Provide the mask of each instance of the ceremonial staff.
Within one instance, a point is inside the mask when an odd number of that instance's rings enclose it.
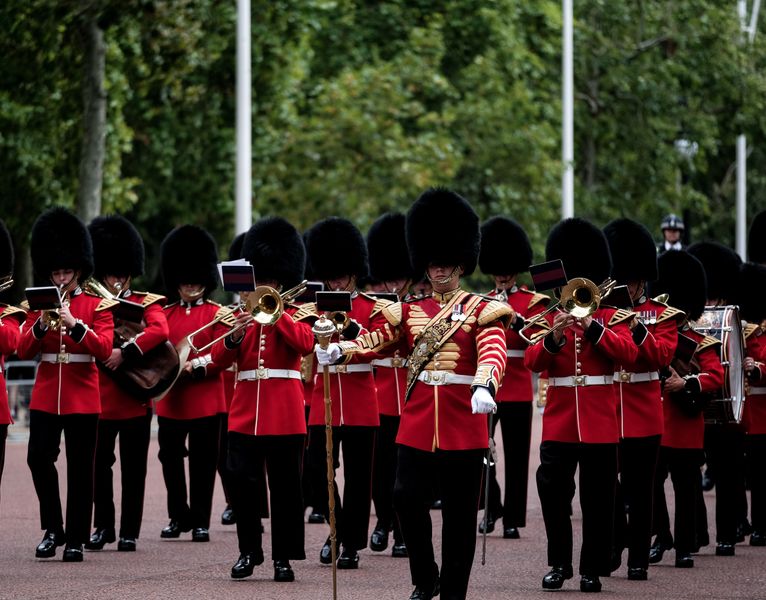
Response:
[[[330,539],[333,581],[333,600],[337,600],[336,529],[335,510],[334,472],[332,429],[332,416],[329,365],[323,365],[324,405],[325,428],[327,471],[328,499],[328,518],[330,529]],[[336,331],[336,323],[322,315],[315,323],[311,331],[316,335],[320,347],[326,350],[332,336]]]
[[[496,456],[495,443],[492,435],[494,412],[489,413],[488,426],[489,434],[487,451],[485,461],[486,466],[484,480],[484,495],[485,500],[484,507],[485,520],[489,512],[489,495],[491,467],[494,464]],[[483,567],[486,563],[486,539],[488,527],[484,526],[482,534],[482,556],[481,563]]]

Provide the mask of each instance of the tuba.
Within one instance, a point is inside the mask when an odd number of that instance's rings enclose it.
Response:
[[[162,395],[168,390],[180,373],[183,364],[175,347],[170,341],[167,340],[137,357],[127,357],[119,367],[113,370],[108,368],[100,362],[96,362],[100,370],[112,378],[118,386],[143,403]],[[134,322],[114,316],[115,325],[113,347],[118,348],[141,334],[147,325],[144,321]],[[91,293],[102,298],[132,305],[136,304],[119,298],[110,292],[107,287],[93,278],[89,278],[82,287]]]

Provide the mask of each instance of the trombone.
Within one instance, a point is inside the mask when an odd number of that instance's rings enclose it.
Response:
[[[8,289],[13,286],[14,282],[13,278],[13,274],[9,274],[0,278],[0,293]]]
[[[284,305],[290,302],[303,293],[306,288],[307,281],[305,280],[296,286],[280,294],[277,290],[269,286],[259,286],[249,293],[245,303],[240,303],[233,308],[222,311],[210,322],[186,336],[190,349],[197,353],[202,353],[226,337],[248,327],[253,323],[258,323],[262,325],[271,325],[277,322],[284,312]],[[201,347],[197,347],[194,343],[194,337],[222,321],[231,329]],[[250,314],[246,321],[237,321],[237,311]]]
[[[609,277],[599,285],[586,278],[577,277],[569,280],[565,286],[561,288],[560,298],[543,312],[529,320],[518,332],[520,337],[530,345],[536,344],[548,334],[562,328],[562,325],[549,327],[545,318],[548,314],[558,309],[578,319],[592,315],[598,309],[601,302],[613,289],[617,283]],[[533,327],[544,329],[528,336],[524,332]]]

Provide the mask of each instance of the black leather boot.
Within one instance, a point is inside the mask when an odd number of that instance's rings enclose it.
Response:
[[[112,543],[116,541],[115,531],[114,528],[109,529],[101,528],[94,531],[89,540],[84,547],[88,550],[99,550],[103,549],[104,545],[108,543]]]

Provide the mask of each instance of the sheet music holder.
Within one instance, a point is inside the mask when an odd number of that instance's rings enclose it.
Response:
[[[224,291],[236,293],[252,291],[256,288],[253,266],[245,259],[238,259],[233,261],[226,261],[218,264],[219,275],[223,286]]]
[[[51,310],[61,308],[62,304],[62,300],[59,288],[55,286],[46,286],[42,287],[33,287],[24,289],[27,301],[31,310]]]

